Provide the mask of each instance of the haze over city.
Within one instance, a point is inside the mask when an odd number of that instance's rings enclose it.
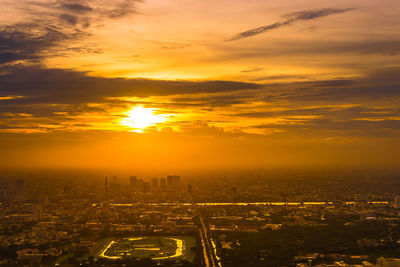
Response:
[[[0,266],[175,267],[400,267],[400,0],[355,0],[351,1],[287,0],[0,0],[1,11],[0,24]]]

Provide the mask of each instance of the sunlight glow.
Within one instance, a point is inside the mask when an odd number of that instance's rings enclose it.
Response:
[[[145,108],[141,105],[140,105],[133,108],[129,111],[126,114],[126,118],[125,118],[121,121],[121,125],[127,126],[136,129],[133,131],[137,132],[142,133],[144,132],[142,131],[148,127],[153,126],[156,124],[164,122],[167,120],[167,115],[155,114],[154,113],[154,109],[150,108]]]

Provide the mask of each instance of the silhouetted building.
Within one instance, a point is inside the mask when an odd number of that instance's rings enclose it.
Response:
[[[152,181],[152,188],[155,189],[158,187],[158,179],[157,178],[153,178]]]
[[[39,202],[35,207],[33,211],[33,220],[35,221],[39,221],[43,219],[43,206],[41,202]]]
[[[150,182],[144,182],[143,185],[143,192],[147,193],[150,192],[150,187],[151,189]]]
[[[167,176],[167,182],[168,186],[172,187],[175,186],[179,185],[180,181],[180,176],[174,175],[170,176]]]
[[[121,192],[122,187],[121,184],[116,181],[112,181],[114,182],[111,182],[109,186],[112,192],[117,193]]]
[[[376,264],[377,267],[400,267],[400,259],[394,258],[387,258],[381,257],[377,259]]]
[[[166,179],[165,178],[161,178],[160,181],[160,186],[161,188],[165,188],[166,186]]]
[[[133,187],[136,186],[137,180],[137,176],[130,176],[129,179],[129,185]]]
[[[144,181],[141,179],[137,179],[136,182],[136,188],[133,189],[136,191],[144,191]]]
[[[190,183],[188,186],[188,192],[192,192],[192,185]]]

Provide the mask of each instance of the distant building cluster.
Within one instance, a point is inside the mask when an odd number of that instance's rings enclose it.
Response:
[[[388,182],[371,180],[361,183],[356,178],[345,180],[340,176],[323,181],[309,178],[274,179],[248,175],[222,178],[213,176],[197,179],[182,178],[176,174],[160,178],[140,178],[133,175],[128,177],[106,176],[96,176],[78,179],[53,177],[46,178],[3,178],[0,183],[0,265],[9,266],[55,265],[88,266],[111,266],[116,259],[128,259],[141,253],[131,253],[123,242],[109,250],[108,257],[102,257],[100,251],[107,251],[104,246],[112,244],[111,240],[146,237],[154,241],[150,244],[140,244],[142,249],[161,247],[156,237],[167,237],[163,240],[191,240],[191,252],[181,257],[171,257],[175,260],[157,263],[166,266],[229,266],[234,266],[238,262],[246,262],[247,266],[253,266],[386,267],[400,266],[400,196],[392,179]],[[147,266],[145,259],[135,259],[137,266]],[[162,255],[157,253],[152,257],[163,259]],[[173,241],[169,254],[174,255]],[[116,254],[129,252],[131,256]],[[153,255],[149,249],[146,255]]]

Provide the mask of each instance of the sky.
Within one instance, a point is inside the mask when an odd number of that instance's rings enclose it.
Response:
[[[85,168],[138,169],[195,169],[245,167],[341,165],[382,166],[399,164],[400,136],[400,2],[396,0],[319,1],[315,0],[201,0],[17,0],[0,0],[3,12],[0,20],[0,168]]]

